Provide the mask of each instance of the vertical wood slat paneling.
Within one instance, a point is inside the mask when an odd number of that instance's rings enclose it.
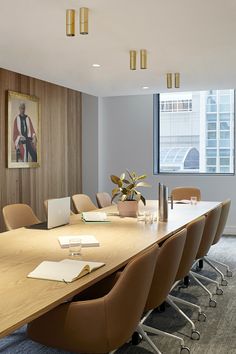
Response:
[[[0,196],[0,204],[1,210],[4,205],[21,202],[29,204],[41,220],[45,219],[44,214],[43,201],[46,199],[73,195],[81,192],[82,185],[81,162],[81,93],[76,91],[22,75],[0,68],[0,180],[1,191]],[[7,169],[6,152],[7,141],[6,140],[6,117],[7,108],[6,94],[7,90],[10,90],[39,97],[40,101],[41,121],[41,167],[33,169]],[[3,221],[1,212],[0,223],[0,229],[4,231]]]

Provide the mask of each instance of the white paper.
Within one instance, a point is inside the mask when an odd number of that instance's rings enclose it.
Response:
[[[69,241],[73,240],[73,244],[75,244],[76,245],[81,243],[81,246],[84,247],[97,247],[100,245],[99,242],[94,235],[62,235],[64,236],[59,236],[58,239],[59,242],[61,247],[64,248],[68,248],[69,246]]]
[[[82,215],[82,217],[85,221],[90,222],[101,222],[108,221],[107,218],[107,214],[104,212],[83,212]]]

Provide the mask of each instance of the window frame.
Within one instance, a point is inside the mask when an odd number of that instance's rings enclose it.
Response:
[[[234,120],[233,135],[234,139],[233,146],[234,150],[233,163],[233,172],[222,173],[220,172],[215,173],[205,172],[176,172],[178,171],[168,172],[164,171],[164,172],[160,171],[160,93],[153,94],[153,175],[165,175],[172,176],[170,175],[179,176],[220,176],[218,177],[227,176],[235,176],[236,154],[236,149],[235,151],[236,143],[236,111],[235,113],[236,107],[236,91],[234,88]],[[226,149],[225,147],[220,149]],[[220,112],[223,113],[225,112]]]

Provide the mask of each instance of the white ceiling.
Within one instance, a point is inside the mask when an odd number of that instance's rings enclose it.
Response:
[[[217,88],[234,88],[236,83],[236,45],[235,41],[236,27],[236,0],[110,0],[0,0],[0,67],[8,69],[98,96],[109,96],[161,92],[166,92],[165,72],[181,72],[181,91],[187,90]],[[89,27],[89,35],[85,36],[80,35],[70,38],[65,36],[65,9],[70,8],[79,9],[82,5],[90,8]],[[148,49],[148,70],[129,71],[129,49]],[[98,63],[102,65],[99,69],[92,68],[92,63]],[[149,90],[142,90],[142,86],[150,86]]]

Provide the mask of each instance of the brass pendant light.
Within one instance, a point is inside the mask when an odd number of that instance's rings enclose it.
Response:
[[[180,74],[179,73],[175,73],[175,88],[180,88]]]
[[[73,9],[67,9],[66,12],[66,35],[72,37],[70,36],[75,36],[75,10]]]
[[[141,49],[140,52],[140,69],[147,69],[147,50],[143,49]]]
[[[130,70],[136,70],[136,50],[130,50]]]
[[[167,88],[170,89],[172,88],[172,73],[167,73],[166,76],[167,84]]]
[[[81,7],[80,10],[80,34],[85,35],[89,34],[88,33],[88,17],[89,9],[86,7]]]

